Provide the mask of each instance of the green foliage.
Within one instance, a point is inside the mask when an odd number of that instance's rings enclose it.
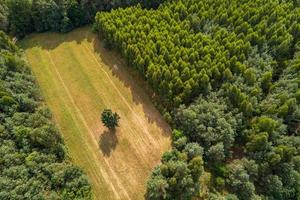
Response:
[[[129,8],[125,10],[117,10],[110,13],[98,13],[96,17],[96,22],[93,27],[105,36],[107,41],[114,47],[121,50],[121,52],[131,65],[135,66],[164,99],[166,105],[169,110],[175,106],[177,107],[180,103],[187,102],[201,92],[206,92],[210,90],[212,84],[217,87],[219,81],[232,79],[232,73],[229,66],[237,64],[238,60],[232,60],[232,64],[224,61],[230,52],[227,48],[227,44],[222,44],[219,40],[215,40],[213,36],[199,32],[195,34],[188,20],[179,21],[173,15],[173,11],[179,9],[172,4],[168,4],[155,11],[147,11],[140,8],[142,7]],[[237,37],[229,33],[224,29],[218,29],[216,35],[229,35],[233,41],[238,40]],[[246,47],[240,51],[248,52],[249,46],[240,41]],[[147,62],[142,62],[142,58],[147,58]],[[181,16],[185,17],[184,11]],[[140,16],[140,20],[135,19]],[[134,38],[140,38],[138,41]],[[150,26],[143,26],[147,24]]]
[[[0,30],[5,31],[7,31],[8,25],[8,10],[7,6],[5,2],[5,0],[0,0]]]
[[[31,17],[31,11],[32,5],[30,0],[18,1],[20,0],[8,0],[7,4],[9,11],[8,19],[9,21],[9,32],[14,35],[18,37],[23,37],[28,33],[30,33],[33,29]]]
[[[255,199],[255,188],[253,183],[251,182],[250,177],[242,162],[237,161],[232,163],[227,167],[229,167],[229,171],[228,184],[230,188],[234,191],[241,200]]]
[[[180,151],[163,154],[162,162],[189,160],[189,151],[185,150],[187,146],[194,150],[190,143],[200,144],[203,148],[204,167],[212,173],[214,184],[208,189],[216,194],[209,194],[210,199],[296,199],[300,196],[298,183],[299,177],[298,157],[300,152],[299,143],[300,128],[299,89],[300,56],[299,39],[300,9],[297,1],[270,1],[256,0],[252,1],[206,0],[175,0],[165,2],[156,10],[145,10],[140,6],[116,9],[109,13],[97,13],[95,20],[94,29],[102,35],[110,48],[117,49],[132,67],[138,70],[160,96],[165,118],[171,121],[175,129],[173,133],[173,147]],[[149,185],[147,194],[159,195],[152,199],[175,199],[168,195],[172,184],[180,185],[176,180],[164,178],[169,165],[161,165],[153,173],[149,182],[156,177],[161,189]],[[234,193],[227,198],[222,195],[224,191]]]
[[[38,89],[35,80],[22,59],[20,51],[4,33],[0,31],[0,127],[0,199],[51,199],[91,199],[91,187],[84,173],[77,167],[71,164],[67,157],[62,138],[52,121],[49,109],[43,107],[44,102],[41,102]]]
[[[2,51],[5,50],[9,51],[13,53],[17,51],[18,48],[17,47],[11,40],[4,32],[0,31],[0,48]]]
[[[227,108],[224,100],[218,98],[213,92],[207,99],[199,98],[197,101],[187,108],[185,106],[181,106],[177,111],[175,121],[175,123],[179,125],[178,128],[183,131],[190,140],[199,143],[207,151],[210,156],[214,155],[215,157],[211,157],[212,162],[216,160],[224,160],[226,156],[228,159],[231,155],[230,150],[234,143],[235,137],[238,133],[236,131],[239,123],[238,118],[235,114],[227,111]]]
[[[165,153],[162,160],[162,164],[156,167],[153,171],[150,178],[147,183],[147,191],[146,198],[156,200],[154,199],[160,200],[164,199],[168,200],[185,199],[185,200],[190,199],[199,192],[199,178],[203,171],[202,149],[198,144],[194,143],[189,143],[183,151],[179,151],[176,149]]]
[[[139,0],[129,1],[117,0],[111,1],[105,0],[103,1],[89,0],[16,0],[0,0],[0,30],[6,31],[17,37],[21,38],[30,33],[35,31],[40,32],[48,31],[67,32],[75,28],[86,24],[92,21],[96,12],[99,11],[108,11],[115,8],[133,5],[139,3],[145,7],[150,8],[156,8],[164,0]]]
[[[251,137],[250,141],[246,144],[246,147],[247,151],[251,152],[262,151],[266,149],[268,144],[268,133],[264,132],[255,135]]]
[[[223,188],[225,185],[225,180],[223,178],[219,177],[217,177],[215,181],[216,186],[220,188]]]
[[[116,126],[117,128],[119,121],[120,117],[119,116],[116,112],[114,113],[109,109],[104,109],[104,110],[101,114],[101,120],[104,125],[108,128],[111,129],[115,129]]]
[[[147,186],[149,193],[147,195],[149,200],[150,199],[167,199],[167,190],[169,186],[167,182],[164,178],[163,176],[154,176],[156,177],[152,177],[151,180],[148,181]]]
[[[172,132],[172,141],[176,141],[181,138],[185,136],[184,135],[181,131],[174,129]]]
[[[61,9],[56,3],[55,1],[49,0],[51,1],[37,0],[33,0],[32,3],[32,18],[35,31],[39,32],[43,32],[48,30],[55,31],[59,31],[60,29],[61,23],[63,16]]]
[[[296,13],[299,9],[293,7],[291,3],[282,3],[274,2],[267,4],[257,1],[253,2],[249,1],[242,2],[238,1],[230,2],[231,7],[226,1],[200,1],[188,0],[175,3],[165,3],[156,11],[149,11],[143,10],[139,7],[117,10],[110,13],[97,13],[95,27],[105,36],[107,41],[121,52],[127,60],[141,72],[166,101],[169,109],[183,102],[189,103],[190,99],[201,92],[208,90],[211,84],[216,87],[220,81],[231,81],[234,73],[243,73],[247,67],[243,65],[251,50],[251,45],[257,45],[260,49],[270,45],[272,55],[281,60],[289,58],[294,46],[293,39],[297,42],[299,38],[296,33],[297,28],[289,29],[290,25],[295,27],[300,18]],[[271,86],[272,72],[266,72],[260,81],[263,90],[266,94]],[[252,71],[247,71],[246,75],[251,76],[250,83],[255,79]],[[141,58],[150,58],[146,63],[141,62]],[[228,32],[227,27],[233,30],[235,32]],[[210,84],[203,80],[209,78]],[[141,20],[136,20],[137,16],[141,16]],[[280,26],[280,31],[273,32]],[[237,11],[232,10],[233,6]],[[261,6],[261,9],[254,9]]]

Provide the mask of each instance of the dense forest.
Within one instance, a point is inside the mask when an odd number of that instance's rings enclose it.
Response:
[[[2,30],[20,38],[32,32],[43,32],[48,31],[67,32],[75,28],[89,23],[94,20],[94,17],[97,11],[108,11],[114,8],[130,6],[139,3],[147,8],[155,8],[164,0],[103,0],[99,1],[95,0],[0,0],[0,30]]]
[[[154,169],[148,181],[146,198],[151,199],[189,199],[196,197],[207,199],[262,199],[291,200],[300,199],[300,36],[300,1],[284,0],[269,1],[265,0],[183,0],[168,0],[155,10],[148,10],[139,5],[127,8],[121,8],[108,12],[99,12],[96,16],[94,28],[105,40],[106,47],[118,50],[128,63],[139,71],[160,97],[158,107],[173,127],[173,149],[163,155],[161,164]]]
[[[44,104],[40,96],[40,92],[37,86],[34,78],[22,57],[22,52],[9,38],[5,33],[0,31],[0,199],[29,200],[40,199],[91,199],[91,188],[86,176],[83,174],[82,170],[72,164],[69,160],[60,134],[51,119],[51,112]]]
[[[104,38],[105,46],[110,49],[116,49],[148,82],[159,96],[156,105],[173,128],[172,142],[173,148],[162,156],[161,163],[153,171],[148,179],[146,198],[156,200],[189,200],[193,198],[208,199],[275,200],[300,200],[300,19],[300,0],[164,0],[102,0],[0,0],[0,29],[13,36],[21,38],[30,33],[49,31],[66,32],[78,27],[95,21],[93,28]],[[51,119],[51,113],[44,104],[34,78],[22,57],[22,52],[5,33],[0,30],[0,199],[91,199],[91,188],[84,173],[69,161],[61,136]]]
[[[109,11],[114,8],[128,6],[140,3],[146,8],[157,7],[161,0],[153,1],[143,0],[131,1],[117,0],[111,1],[77,0],[0,0],[0,123],[0,199],[31,199],[91,199],[91,187],[86,176],[80,168],[73,165],[68,156],[61,135],[53,123],[51,113],[43,101],[35,80],[23,58],[23,53],[7,35],[15,36],[21,38],[33,32],[43,32],[48,31],[67,32],[75,28],[89,23],[94,20],[95,12],[101,10]]]

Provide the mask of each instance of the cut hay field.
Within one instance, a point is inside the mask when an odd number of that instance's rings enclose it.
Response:
[[[144,198],[146,181],[152,168],[158,163],[163,152],[170,148],[170,128],[153,105],[149,96],[152,92],[133,70],[129,68],[119,56],[113,52],[104,49],[102,43],[95,34],[90,31],[90,27],[78,29],[67,34],[48,33],[31,35],[23,40],[21,44],[24,49],[28,61],[41,89],[44,98],[53,113],[54,119],[63,136],[71,158],[76,164],[83,168],[87,174],[92,185],[94,199],[108,200],[123,199],[135,200]],[[109,132],[102,124],[100,120],[100,112],[105,108],[110,108],[121,116],[120,124],[115,133]]]

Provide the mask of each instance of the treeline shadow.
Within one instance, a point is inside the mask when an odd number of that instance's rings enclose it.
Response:
[[[27,36],[23,39],[17,43],[25,50],[29,48],[38,47],[45,50],[53,50],[62,44],[62,43],[75,42],[80,45],[82,41],[87,40],[88,42],[92,42],[95,37],[95,36],[91,31],[91,26],[86,26],[79,28],[75,29],[70,32],[66,33],[51,32],[39,33],[33,33]]]
[[[143,109],[145,115],[149,123],[154,123],[163,130],[164,136],[169,137],[170,135],[170,128],[169,126],[162,117],[158,110],[154,107],[153,103],[155,94],[149,84],[143,79],[141,74],[138,73],[138,71],[131,67],[126,63],[125,59],[121,58],[120,54],[114,50],[109,50],[105,48],[100,36],[98,37],[101,39],[96,39],[93,41],[94,49],[95,53],[100,57],[104,64],[108,66],[113,76],[117,77],[124,85],[127,88],[129,88],[133,99],[133,102],[137,105],[141,105]]]

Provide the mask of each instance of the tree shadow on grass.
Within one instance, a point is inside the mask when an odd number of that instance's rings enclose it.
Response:
[[[115,149],[118,143],[118,139],[115,130],[105,130],[101,135],[99,139],[99,147],[102,152],[104,156],[110,156],[111,152]]]

